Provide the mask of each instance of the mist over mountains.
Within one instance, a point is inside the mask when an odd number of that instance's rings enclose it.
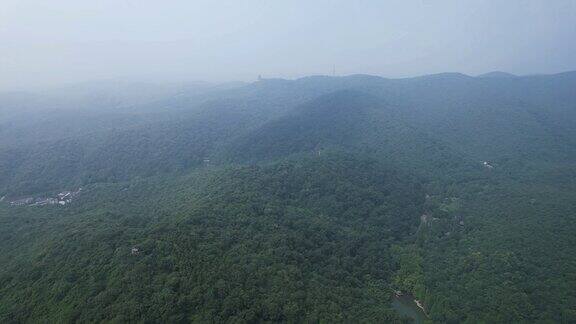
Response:
[[[2,137],[0,154],[10,154],[11,163],[2,167],[4,192],[13,194],[36,190],[58,190],[58,186],[87,184],[91,182],[127,180],[135,176],[181,171],[202,166],[204,159],[210,159],[212,165],[288,157],[293,154],[325,149],[360,150],[401,164],[420,163],[439,169],[463,159],[473,164],[480,160],[491,160],[505,168],[513,163],[523,164],[570,161],[573,156],[576,134],[572,126],[576,121],[574,110],[576,74],[570,72],[555,75],[519,77],[497,75],[473,77],[457,74],[440,74],[408,79],[389,79],[360,75],[345,77],[311,77],[295,80],[265,80],[250,84],[211,85],[199,84],[167,89],[144,84],[83,85],[66,90],[70,96],[45,96],[3,95],[4,118],[0,130]],[[436,154],[454,155],[436,160]],[[26,179],[37,183],[33,190]],[[44,177],[51,185],[41,185]]]
[[[453,72],[401,79],[388,79],[370,75],[312,76],[294,80],[264,79],[250,83],[156,85],[124,82],[87,83],[39,93],[0,93],[0,238],[0,313],[0,322],[131,322],[406,322],[389,305],[395,290],[415,296],[424,306],[427,320],[440,323],[479,322],[576,322],[576,257],[574,253],[576,218],[576,71],[549,75],[518,76],[498,71],[473,77]],[[26,198],[46,198],[79,188],[83,191],[67,205],[10,205]]]

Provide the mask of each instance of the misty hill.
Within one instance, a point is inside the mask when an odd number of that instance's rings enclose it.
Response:
[[[441,323],[571,322],[576,320],[576,254],[571,251],[574,245],[576,186],[576,71],[553,75],[511,76],[496,73],[475,77],[453,72],[398,80],[365,75],[341,77],[315,76],[295,80],[265,79],[249,84],[199,85],[167,91],[159,88],[136,100],[132,92],[114,91],[109,96],[130,104],[115,105],[100,92],[114,87],[98,86],[93,97],[84,85],[66,100],[23,94],[0,95],[0,198],[1,263],[11,265],[0,270],[0,321],[157,321],[193,321],[284,322],[289,321],[376,322],[401,320],[389,307],[393,290],[413,294],[425,307],[431,321]],[[67,206],[10,206],[9,202],[24,197],[47,197],[83,186],[83,193]],[[75,102],[74,110],[64,102]]]
[[[39,142],[29,145],[18,145],[0,151],[0,155],[8,155],[0,171],[4,193],[28,192],[58,189],[67,185],[78,185],[92,182],[124,180],[137,176],[147,176],[161,172],[177,172],[200,166],[205,158],[214,163],[226,163],[231,152],[235,152],[239,161],[256,160],[325,148],[362,150],[377,153],[401,164],[411,163],[422,167],[432,162],[435,168],[462,159],[474,164],[479,160],[491,160],[514,169],[521,164],[569,161],[575,154],[576,134],[572,125],[576,122],[575,101],[576,73],[566,73],[552,76],[519,77],[512,79],[474,78],[458,74],[444,74],[410,79],[390,80],[369,76],[333,77],[313,77],[296,80],[266,80],[242,87],[236,87],[203,95],[180,96],[161,100],[145,105],[142,111],[131,107],[131,112],[97,115],[93,111],[62,116],[44,131],[41,125],[50,125],[50,121],[41,121],[28,125],[27,121],[5,128],[11,130],[4,139],[19,138],[18,134],[38,134]],[[52,129],[58,130],[51,141]]]
[[[512,78],[516,77],[516,75],[509,73],[501,71],[492,71],[494,72],[490,72],[483,74],[482,74],[477,77],[486,78]]]

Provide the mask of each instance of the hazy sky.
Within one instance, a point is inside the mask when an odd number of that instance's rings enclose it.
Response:
[[[336,1],[318,0],[206,1],[186,0],[0,0],[0,90],[112,78],[174,80],[253,80],[258,76],[291,78],[313,74],[331,74],[334,63],[337,74],[363,73],[393,77],[410,76],[449,71],[477,74],[494,70],[503,70],[518,74],[551,73],[576,69],[576,0],[497,0],[493,1],[467,0]]]

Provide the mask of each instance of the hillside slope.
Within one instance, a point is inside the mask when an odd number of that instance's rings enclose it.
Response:
[[[393,290],[400,290],[418,298],[433,323],[576,322],[576,255],[573,251],[576,222],[576,72],[553,75],[517,76],[494,74],[476,77],[450,73],[398,80],[362,75],[335,77],[314,76],[295,80],[263,80],[250,84],[181,93],[117,111],[112,109],[67,115],[58,122],[0,110],[7,118],[0,123],[0,199],[0,263],[9,265],[0,269],[0,322],[136,321],[146,319],[153,322],[220,321],[253,322],[382,322],[402,320],[389,308]],[[10,206],[9,202],[24,197],[46,197],[82,186],[85,191],[66,206]],[[12,108],[19,104],[37,107],[38,102],[16,96],[9,99]]]
[[[14,209],[0,208],[1,235],[6,239],[0,247],[1,262],[9,266],[0,269],[0,318],[1,322],[70,321],[241,321],[318,321],[347,322],[351,320],[388,321],[398,318],[389,308],[391,276],[394,270],[389,247],[416,230],[424,196],[419,184],[413,180],[380,167],[377,162],[346,156],[334,156],[285,162],[264,167],[246,167],[195,174],[184,178],[137,182],[124,191],[121,186],[92,187],[70,209],[22,207]],[[139,250],[131,254],[132,246]]]

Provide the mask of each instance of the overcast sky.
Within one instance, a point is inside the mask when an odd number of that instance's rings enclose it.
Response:
[[[331,74],[333,64],[338,75],[362,73],[393,77],[411,76],[450,71],[477,74],[495,70],[501,70],[519,74],[552,73],[576,69],[576,0],[469,0],[416,0],[412,1],[356,0],[337,1],[319,0],[264,0],[258,1],[226,0],[0,0],[0,90],[13,89],[113,78],[152,80],[205,80],[209,81],[252,80],[258,76],[292,78],[313,74]]]

